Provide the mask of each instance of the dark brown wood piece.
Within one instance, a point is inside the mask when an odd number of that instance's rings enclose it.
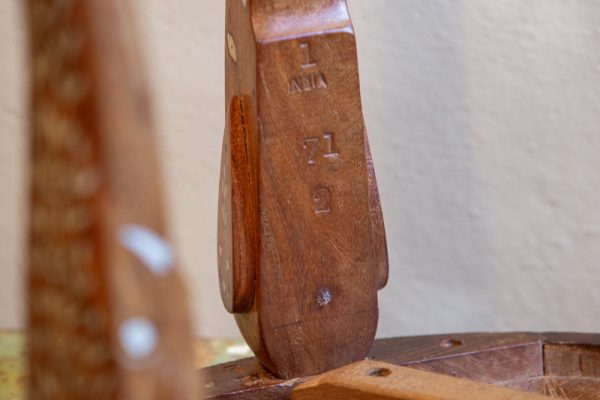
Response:
[[[432,372],[544,394],[558,398],[587,400],[597,399],[600,395],[600,334],[551,333],[472,333],[463,334],[408,337],[376,340],[370,353],[369,358],[401,366],[406,366]],[[277,378],[263,368],[255,357],[203,369],[199,372],[205,381],[206,399],[236,400],[257,399],[290,399],[292,389],[306,378],[286,380]]]
[[[388,273],[386,239],[376,180],[362,114],[355,39],[345,0],[228,0],[226,27],[226,83],[227,125],[224,137],[219,205],[219,273],[224,306],[234,315],[245,339],[263,364],[277,375],[288,378],[319,373],[364,358],[373,341],[378,319],[377,290],[386,285]]]

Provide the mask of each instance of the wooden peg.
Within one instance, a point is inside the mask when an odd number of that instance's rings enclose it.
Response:
[[[121,0],[28,0],[31,55],[32,119],[31,217],[28,280],[28,390],[30,399],[194,399],[198,396],[193,368],[191,331],[183,285],[175,268],[173,249],[166,237],[153,136],[154,128],[127,1]]]
[[[478,400],[546,400],[550,397],[483,383],[436,374],[374,361],[362,361],[324,374],[309,380],[296,387],[292,392],[291,400],[319,400],[323,399],[340,400]]]
[[[227,121],[223,143],[218,220],[219,274],[224,305],[235,317],[243,336],[263,364],[278,376],[287,378],[315,374],[364,358],[372,344],[378,320],[377,291],[386,285],[388,273],[386,240],[375,175],[362,114],[355,38],[345,0],[228,0],[225,37]]]

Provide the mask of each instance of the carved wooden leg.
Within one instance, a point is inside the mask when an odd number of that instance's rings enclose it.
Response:
[[[263,364],[278,376],[287,378],[318,373],[364,358],[372,343],[378,320],[377,292],[387,281],[387,252],[381,207],[361,109],[356,44],[345,0],[310,1],[288,0],[228,0],[226,29],[226,92],[228,118],[224,141],[219,208],[219,271],[223,301],[227,309],[234,314],[243,336]]]

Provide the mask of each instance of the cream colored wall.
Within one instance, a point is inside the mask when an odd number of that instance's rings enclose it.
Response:
[[[26,85],[23,67],[25,63],[23,25],[19,6],[20,0],[0,1],[0,329],[21,326],[23,306],[22,274],[23,266],[23,243],[25,238],[24,221],[24,203],[26,199],[25,185],[26,173],[24,169],[27,155],[25,109],[25,95]]]
[[[595,320],[600,299],[600,177],[600,3],[594,0],[477,1],[473,0],[349,0],[358,37],[364,108],[378,174],[390,249],[391,275],[389,286],[381,293],[380,336],[467,330],[569,330],[600,331],[600,320]],[[172,231],[191,293],[199,333],[211,336],[236,336],[238,331],[220,304],[217,284],[215,234],[220,143],[223,125],[223,0],[137,0],[160,131],[161,154],[168,190]],[[0,5],[0,213],[0,327],[20,327],[24,198],[24,175],[26,140],[24,62],[20,0],[1,0]]]

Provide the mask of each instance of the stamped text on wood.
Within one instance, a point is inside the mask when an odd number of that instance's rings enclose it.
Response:
[[[219,210],[219,274],[224,305],[233,313],[244,337],[263,364],[277,375],[287,377],[315,374],[364,358],[372,343],[378,319],[377,292],[387,281],[387,254],[381,207],[361,109],[355,38],[344,0],[309,1],[289,0],[228,0],[226,30],[226,94],[227,122],[223,145]]]

